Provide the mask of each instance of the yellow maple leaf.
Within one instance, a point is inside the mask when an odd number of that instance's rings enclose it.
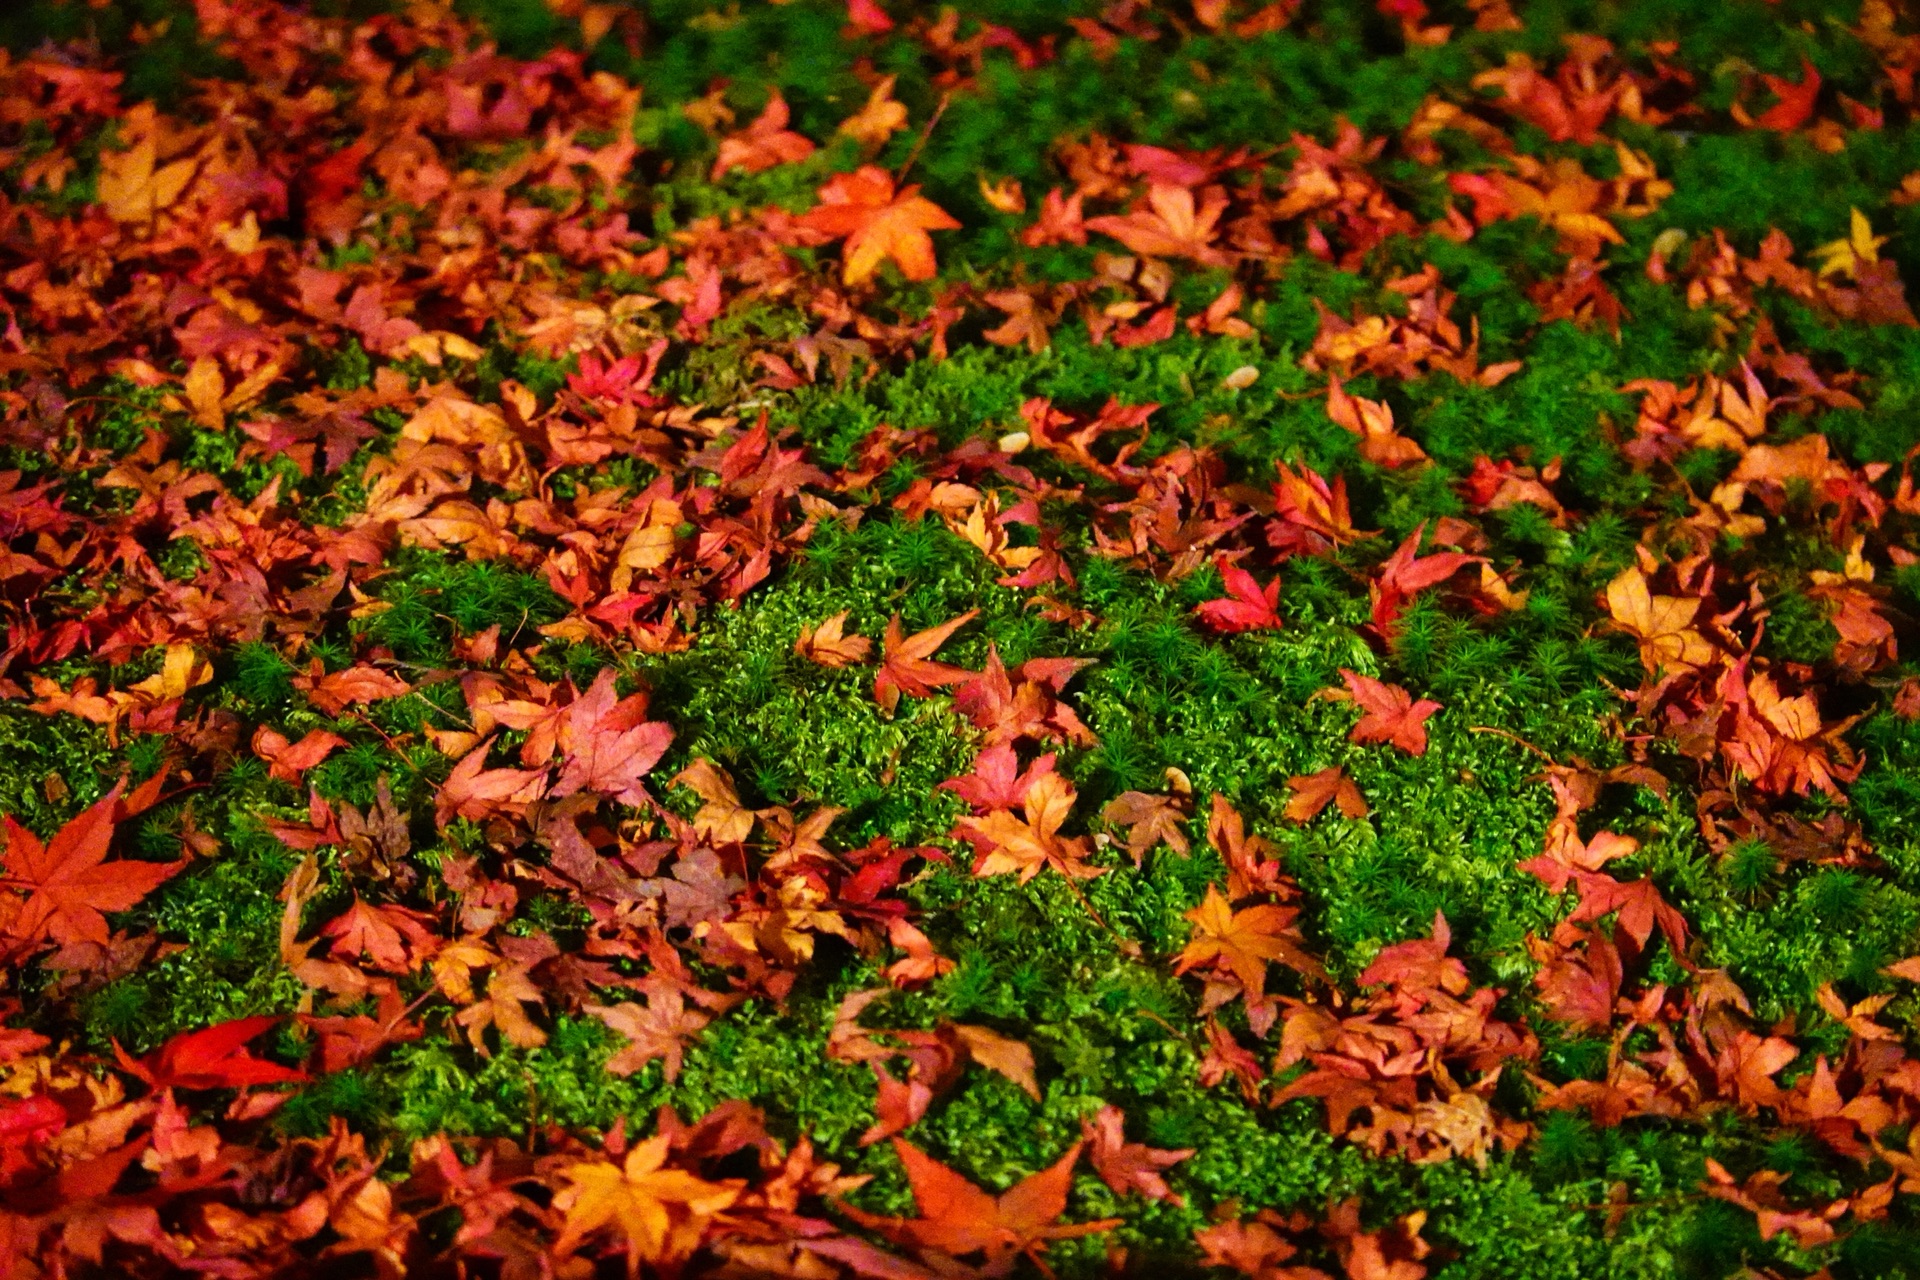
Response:
[[[1823,278],[1837,273],[1853,280],[1859,266],[1878,262],[1878,249],[1887,242],[1887,236],[1874,236],[1869,220],[1856,207],[1851,210],[1849,236],[1818,246],[1811,252],[1819,260],[1818,275]]]
[[[1640,568],[1631,566],[1608,584],[1606,595],[1609,612],[1615,624],[1638,640],[1644,667],[1656,676],[1664,669],[1693,670],[1712,660],[1716,652],[1714,645],[1691,625],[1702,601],[1695,599],[1653,595]]]
[[[176,202],[196,172],[199,160],[191,156],[160,166],[154,126],[154,108],[149,102],[130,108],[121,121],[122,133],[136,138],[130,150],[102,153],[96,191],[97,198],[114,220],[127,223],[144,223]]]
[[[553,1206],[564,1214],[564,1226],[553,1250],[564,1257],[596,1232],[611,1229],[625,1240],[629,1275],[637,1275],[641,1262],[656,1264],[692,1255],[708,1222],[737,1199],[742,1185],[737,1181],[710,1183],[682,1170],[664,1168],[670,1140],[664,1134],[632,1147],[622,1165],[596,1160],[576,1162],[560,1171],[570,1184],[556,1195]]]

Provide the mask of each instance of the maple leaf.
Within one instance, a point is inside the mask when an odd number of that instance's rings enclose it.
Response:
[[[175,203],[198,170],[198,158],[188,157],[160,165],[157,146],[155,109],[153,103],[139,103],[127,109],[119,122],[121,135],[134,137],[134,145],[125,151],[102,151],[96,197],[115,222],[144,223]]]
[[[547,794],[547,769],[486,769],[485,762],[492,741],[489,737],[465,755],[455,766],[436,794],[436,825],[443,828],[456,817],[479,821],[496,814],[524,815],[526,807]]]
[[[1486,564],[1484,558],[1453,551],[1440,552],[1422,558],[1417,554],[1426,526],[1424,520],[1381,565],[1369,584],[1372,626],[1382,635],[1391,639],[1396,631],[1396,621],[1406,604],[1422,592],[1443,582],[1469,564]]]
[[[1624,570],[1608,584],[1605,601],[1614,624],[1638,640],[1642,662],[1649,674],[1657,677],[1665,671],[1690,672],[1712,661],[1718,649],[1691,625],[1702,603],[1699,599],[1652,595],[1645,574],[1636,566]]]
[[[1059,1224],[1057,1220],[1065,1211],[1072,1174],[1084,1144],[1076,1141],[1053,1165],[1026,1178],[1000,1196],[991,1195],[897,1136],[891,1142],[905,1172],[921,1217],[914,1219],[881,1218],[841,1203],[840,1210],[855,1221],[900,1244],[952,1258],[980,1252],[984,1274],[1004,1274],[1014,1258],[1023,1254],[1037,1262],[1049,1241],[1074,1238],[1112,1229],[1121,1219],[1108,1219],[1076,1224]]]
[[[1849,236],[1817,246],[1810,253],[1818,262],[1817,275],[1822,278],[1839,273],[1850,280],[1856,279],[1861,268],[1879,261],[1878,250],[1886,243],[1888,236],[1874,236],[1868,218],[1856,207],[1850,210]]]
[[[985,302],[1007,313],[1007,320],[999,326],[985,331],[982,336],[996,345],[1009,346],[1024,343],[1030,352],[1037,354],[1050,346],[1049,313],[1032,293],[1024,289],[1008,289],[988,292],[982,297]]]
[[[895,24],[876,0],[847,0],[848,25],[844,33],[852,37],[879,35],[893,29]]]
[[[1185,186],[1157,183],[1150,185],[1145,207],[1123,216],[1104,216],[1085,220],[1085,228],[1112,236],[1135,252],[1154,257],[1185,257],[1202,266],[1223,266],[1231,261],[1228,255],[1210,247],[1219,220],[1228,203],[1225,193],[1217,188],[1209,188],[1197,209],[1193,192]]]
[[[1101,812],[1102,821],[1128,831],[1127,846],[1137,868],[1141,864],[1145,854],[1163,842],[1177,854],[1185,855],[1190,847],[1182,825],[1190,815],[1190,795],[1167,796],[1128,790],[1111,801]]]
[[[759,814],[742,804],[732,779],[722,770],[701,756],[669,781],[671,785],[685,786],[695,791],[704,802],[693,818],[694,833],[716,846],[742,842],[750,835]]]
[[[1300,935],[1294,923],[1300,913],[1297,908],[1263,904],[1235,911],[1216,886],[1210,884],[1204,901],[1184,916],[1196,926],[1193,938],[1175,959],[1175,972],[1181,975],[1200,965],[1218,961],[1226,965],[1254,1001],[1264,994],[1266,962],[1275,960],[1311,977],[1324,977],[1324,967],[1299,947]]]
[[[1579,896],[1579,905],[1568,919],[1571,924],[1596,920],[1618,910],[1618,928],[1638,945],[1644,946],[1657,926],[1665,936],[1675,956],[1685,958],[1689,928],[1684,919],[1663,897],[1651,878],[1623,883],[1604,873],[1575,872],[1573,877]]]
[[[877,166],[867,165],[851,173],[838,174],[819,190],[820,205],[797,219],[802,225],[831,239],[846,238],[842,281],[851,286],[869,279],[882,261],[892,259],[907,279],[917,281],[931,280],[937,271],[930,231],[958,229],[962,224],[920,194],[917,184],[896,190],[893,176]]]
[[[671,1084],[680,1072],[685,1041],[708,1025],[710,1017],[696,1009],[688,1009],[679,990],[662,984],[650,992],[645,1006],[626,1001],[612,1007],[586,1003],[581,1010],[597,1018],[628,1041],[627,1046],[609,1058],[604,1067],[610,1074],[625,1077],[641,1069],[647,1062],[657,1058],[663,1061],[664,1079]]]
[[[676,1262],[694,1253],[709,1222],[738,1199],[745,1184],[741,1181],[707,1182],[684,1170],[665,1168],[671,1138],[662,1134],[634,1146],[619,1165],[603,1160],[579,1161],[563,1166],[558,1173],[568,1184],[555,1195],[553,1205],[562,1216],[562,1228],[552,1247],[555,1254],[566,1257],[597,1232],[611,1230],[625,1241],[629,1276],[636,1276],[642,1263],[657,1265]]]
[[[156,1092],[173,1088],[196,1089],[237,1088],[263,1084],[296,1083],[310,1079],[305,1073],[251,1056],[244,1046],[281,1022],[279,1017],[261,1015],[234,1020],[204,1029],[176,1035],[152,1053],[136,1061],[114,1045],[121,1068]]]
[[[645,807],[651,799],[642,781],[671,745],[673,731],[666,722],[646,720],[649,699],[645,691],[616,700],[614,668],[603,668],[590,688],[569,706],[559,722],[557,741],[563,762],[550,794],[559,799],[587,789],[607,795],[622,804]]]
[[[122,805],[123,779],[96,803],[62,827],[47,844],[8,816],[3,820],[7,838],[0,886],[28,892],[5,927],[7,936],[20,948],[32,947],[45,938],[61,945],[82,942],[104,946],[110,941],[104,912],[129,910],[162,883],[186,867],[186,862],[156,863],[137,861],[105,862],[117,819],[126,816],[128,806]],[[156,775],[151,786],[156,793],[161,775]]]
[[[1427,456],[1417,442],[1397,433],[1391,407],[1385,403],[1353,396],[1345,391],[1338,376],[1329,379],[1326,413],[1335,424],[1360,437],[1359,451],[1363,459],[1391,469],[1424,460]]]
[[[1170,1190],[1160,1173],[1193,1155],[1194,1149],[1156,1149],[1141,1143],[1127,1143],[1124,1137],[1124,1115],[1118,1107],[1107,1103],[1095,1115],[1082,1120],[1083,1135],[1088,1144],[1089,1159],[1097,1173],[1118,1196],[1136,1192],[1152,1200],[1165,1201],[1184,1208],[1184,1199]]]
[[[1602,1032],[1611,1026],[1615,1005],[1625,973],[1618,948],[1601,932],[1561,923],[1550,943],[1529,937],[1529,947],[1540,966],[1533,977],[1541,1000],[1554,1018],[1590,1033]]]
[[[1359,744],[1390,743],[1411,755],[1424,755],[1428,744],[1425,722],[1442,705],[1427,699],[1414,701],[1406,689],[1342,668],[1338,670],[1349,688],[1342,696],[1354,702],[1365,713],[1349,735],[1349,740]]]
[[[1797,1209],[1788,1205],[1780,1187],[1791,1175],[1773,1170],[1758,1170],[1741,1183],[1717,1160],[1710,1157],[1704,1162],[1709,1179],[1700,1186],[1707,1196],[1734,1204],[1754,1213],[1761,1240],[1769,1240],[1777,1234],[1788,1234],[1799,1249],[1810,1250],[1832,1242],[1838,1237],[1833,1223],[1855,1206],[1848,1198],[1837,1199],[1817,1209]]]
[[[896,917],[888,922],[888,941],[895,947],[906,953],[904,957],[888,965],[884,972],[890,984],[898,989],[917,987],[954,970],[955,963],[935,951],[931,941],[919,928],[902,918]]]
[[[931,658],[953,633],[977,616],[979,611],[975,608],[934,627],[904,638],[898,614],[890,619],[883,637],[881,665],[873,686],[875,701],[891,715],[902,693],[915,697],[930,697],[935,687],[955,684],[971,678],[974,673],[963,668],[932,662]]]
[[[1822,77],[1803,54],[1801,58],[1802,77],[1798,83],[1763,72],[1760,78],[1779,101],[1756,117],[1751,117],[1736,103],[1733,110],[1736,120],[1747,125],[1778,132],[1790,132],[1804,123],[1811,115],[1822,84]]]
[[[1309,822],[1333,802],[1347,818],[1358,819],[1368,815],[1369,807],[1357,787],[1341,766],[1334,766],[1314,774],[1289,777],[1287,784],[1293,792],[1284,811],[1285,818],[1298,822]]]
[[[314,707],[327,716],[337,716],[347,707],[401,696],[410,692],[411,686],[394,675],[363,663],[329,674],[323,674],[316,658],[310,674],[293,677],[294,687],[305,692]]]
[[[861,634],[846,635],[843,630],[850,611],[843,610],[813,627],[803,627],[794,646],[795,654],[822,667],[837,668],[865,662],[871,652],[872,641]]]
[[[891,97],[897,77],[889,74],[875,84],[861,110],[839,124],[837,132],[853,137],[865,147],[878,149],[893,133],[906,126],[908,114],[906,106]]]
[[[790,118],[790,108],[778,90],[774,89],[760,115],[744,129],[721,140],[710,175],[710,181],[718,182],[736,165],[752,175],[782,164],[800,161],[812,154],[815,148],[810,139],[787,128]]]
[[[977,814],[997,809],[1012,809],[1022,804],[1029,790],[1037,779],[1052,772],[1056,758],[1055,753],[1048,753],[1037,758],[1023,770],[1011,743],[1001,742],[986,747],[976,756],[973,772],[944,780],[935,789],[952,791],[968,802]]]
[[[1228,594],[1225,598],[1206,601],[1196,607],[1196,614],[1210,629],[1222,633],[1237,633],[1252,630],[1276,630],[1283,624],[1276,608],[1281,585],[1277,575],[1263,589],[1251,573],[1221,558],[1217,566]]]
[[[1058,832],[1072,808],[1077,794],[1069,781],[1059,774],[1048,772],[1033,780],[1022,802],[1025,821],[1006,810],[993,810],[983,817],[961,820],[959,833],[976,845],[975,876],[1018,873],[1023,884],[1029,882],[1043,869],[1050,866],[1072,879],[1088,879],[1103,874],[1103,869],[1090,866],[1083,861],[1090,848],[1085,837],[1061,837]]]
[[[297,743],[291,743],[285,736],[263,725],[256,731],[252,743],[255,754],[268,762],[270,777],[298,785],[303,774],[323,761],[336,749],[348,745],[346,740],[328,731],[319,729],[312,730]]]

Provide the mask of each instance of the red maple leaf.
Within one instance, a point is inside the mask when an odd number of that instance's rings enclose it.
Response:
[[[129,910],[157,886],[184,868],[187,862],[157,863],[124,860],[108,864],[105,860],[116,821],[148,808],[157,794],[162,774],[157,774],[123,804],[124,778],[103,798],[67,824],[46,844],[8,815],[3,821],[7,837],[1,886],[26,890],[28,895],[6,927],[6,937],[19,948],[30,948],[44,939],[60,944],[87,942],[105,946],[110,938],[103,912]]]
[[[347,745],[346,740],[326,730],[314,729],[297,742],[292,742],[275,730],[262,725],[256,732],[251,744],[257,756],[268,762],[270,777],[298,785],[302,774],[324,761],[334,750]]]
[[[937,626],[919,632],[910,637],[903,636],[900,617],[896,614],[890,619],[883,637],[881,665],[874,682],[874,696],[877,703],[889,713],[893,712],[902,693],[917,697],[930,697],[935,687],[955,684],[971,678],[974,673],[966,669],[930,661],[931,657],[955,631],[978,615],[979,610],[974,609]]]
[[[1801,59],[1802,77],[1798,84],[1764,72],[1760,78],[1779,100],[1774,105],[1750,120],[1751,126],[1779,132],[1789,132],[1803,124],[1811,116],[1823,79],[1803,54]],[[1739,119],[1746,114],[1736,107],[1735,117]]]
[[[1089,1144],[1089,1158],[1098,1174],[1117,1195],[1136,1191],[1149,1199],[1167,1201],[1177,1206],[1184,1206],[1184,1200],[1167,1186],[1160,1172],[1195,1154],[1193,1149],[1156,1149],[1141,1143],[1127,1143],[1124,1137],[1124,1115],[1118,1107],[1108,1104],[1093,1116],[1082,1120],[1083,1133]]]
[[[1348,685],[1348,692],[1342,696],[1353,702],[1365,713],[1349,735],[1351,741],[1362,744],[1387,742],[1413,755],[1425,754],[1428,742],[1425,721],[1442,705],[1427,699],[1414,700],[1405,689],[1343,668],[1339,672]]]
[[[744,129],[721,140],[709,180],[717,182],[737,165],[752,174],[783,164],[797,162],[812,154],[816,147],[810,139],[787,128],[791,109],[776,88],[760,115]]]
[[[1568,919],[1571,924],[1597,920],[1618,910],[1618,928],[1640,946],[1644,947],[1656,925],[1665,936],[1676,957],[1685,957],[1688,934],[1687,922],[1663,897],[1652,880],[1647,878],[1623,883],[1606,874],[1575,871],[1573,877],[1579,896],[1579,905]]]
[[[564,762],[550,794],[562,798],[586,789],[607,795],[624,804],[644,807],[650,800],[642,779],[657,764],[673,740],[672,728],[664,722],[647,720],[648,696],[644,691],[616,700],[614,668],[603,668],[588,691],[567,708],[559,723],[557,740]]]
[[[436,795],[436,824],[444,828],[455,816],[478,821],[496,814],[523,814],[527,805],[546,795],[547,769],[485,769],[485,762],[492,741],[490,737],[478,745],[458,762]]]
[[[303,1082],[310,1078],[305,1073],[250,1055],[244,1046],[281,1021],[278,1017],[261,1015],[234,1020],[204,1029],[176,1035],[151,1054],[136,1061],[115,1045],[120,1067],[156,1091],[171,1088],[202,1089],[247,1087],[252,1085]]]
[[[1280,629],[1282,621],[1276,610],[1281,584],[1277,575],[1263,588],[1248,571],[1221,559],[1216,564],[1228,596],[1204,602],[1196,607],[1196,615],[1212,630],[1222,633]]]
[[[1533,978],[1541,1000],[1554,1018],[1590,1033],[1609,1029],[1625,971],[1619,951],[1608,936],[1598,930],[1589,930],[1562,922],[1549,943],[1529,936],[1529,947],[1540,966]]]
[[[851,36],[878,35],[892,30],[895,24],[875,0],[848,0],[848,25],[844,33]]]
[[[1058,1225],[1057,1220],[1065,1211],[1073,1170],[1084,1144],[1076,1141],[1055,1164],[1032,1175],[996,1198],[898,1137],[892,1144],[903,1166],[922,1217],[910,1219],[876,1217],[841,1203],[840,1208],[849,1217],[897,1243],[949,1258],[982,1253],[985,1274],[1005,1274],[1014,1258],[1023,1254],[1037,1262],[1048,1241],[1078,1237],[1111,1229],[1120,1219]]]
[[[1485,562],[1484,558],[1453,551],[1441,552],[1420,559],[1417,553],[1427,522],[1422,522],[1382,565],[1369,585],[1372,625],[1380,635],[1391,638],[1395,631],[1395,622],[1407,603],[1421,592],[1444,581],[1466,565]]]
[[[985,813],[995,809],[1016,809],[1024,803],[1028,790],[1040,776],[1053,772],[1056,757],[1053,752],[1040,756],[1023,770],[1011,744],[1002,742],[986,747],[976,756],[973,772],[942,781],[935,789],[952,791],[966,801],[976,813]]]

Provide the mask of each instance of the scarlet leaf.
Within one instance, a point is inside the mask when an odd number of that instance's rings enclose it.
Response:
[[[1803,124],[1811,115],[1822,84],[1822,77],[1803,55],[1801,59],[1802,74],[1798,83],[1765,73],[1760,77],[1779,100],[1774,105],[1752,119],[1752,124],[1757,127],[1778,132],[1789,132]]]
[[[309,1078],[303,1073],[250,1055],[245,1046],[281,1021],[273,1016],[254,1016],[175,1036],[145,1058],[135,1061],[116,1048],[122,1068],[157,1092],[169,1088],[202,1089],[247,1087],[252,1085],[303,1082]]]
[[[1218,567],[1228,594],[1226,598],[1207,601],[1197,606],[1196,613],[1210,629],[1223,633],[1279,629],[1283,622],[1276,611],[1281,584],[1277,575],[1263,589],[1250,573],[1234,564],[1221,560]]]
[[[903,1166],[921,1215],[918,1219],[879,1218],[843,1205],[846,1215],[896,1242],[951,1258],[977,1253],[983,1255],[982,1268],[990,1274],[1003,1272],[1014,1257],[1023,1254],[1036,1259],[1050,1240],[1073,1238],[1109,1229],[1120,1222],[1117,1218],[1078,1224],[1060,1224],[1056,1221],[1065,1211],[1072,1172],[1084,1144],[1075,1142],[1053,1165],[1030,1176],[997,1197],[972,1184],[956,1172],[934,1160],[903,1139],[895,1138],[892,1145]]]
[[[1382,565],[1369,586],[1373,626],[1383,635],[1391,637],[1396,631],[1395,623],[1406,604],[1421,592],[1445,581],[1467,564],[1484,563],[1483,558],[1458,552],[1442,552],[1419,558],[1417,552],[1426,528],[1423,521]]]
[[[155,888],[185,867],[186,862],[156,863],[133,861],[105,862],[117,815],[125,810],[121,800],[124,781],[61,829],[45,844],[9,816],[4,819],[7,842],[4,856],[5,886],[28,891],[6,928],[7,936],[18,946],[31,947],[46,938],[56,943],[88,942],[104,946],[110,940],[103,912],[129,910]]]
[[[1425,754],[1428,742],[1425,721],[1442,706],[1426,698],[1415,701],[1406,690],[1342,668],[1340,672],[1348,687],[1348,697],[1365,713],[1348,736],[1355,743],[1387,743],[1415,756]]]

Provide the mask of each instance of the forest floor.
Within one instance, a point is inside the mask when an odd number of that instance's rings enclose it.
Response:
[[[0,883],[0,1276],[954,1277],[1238,1274],[1267,1280],[1920,1275],[1920,333],[1903,282],[1920,268],[1920,26],[1887,1],[1169,0],[798,0],[33,2],[0,13]]]

